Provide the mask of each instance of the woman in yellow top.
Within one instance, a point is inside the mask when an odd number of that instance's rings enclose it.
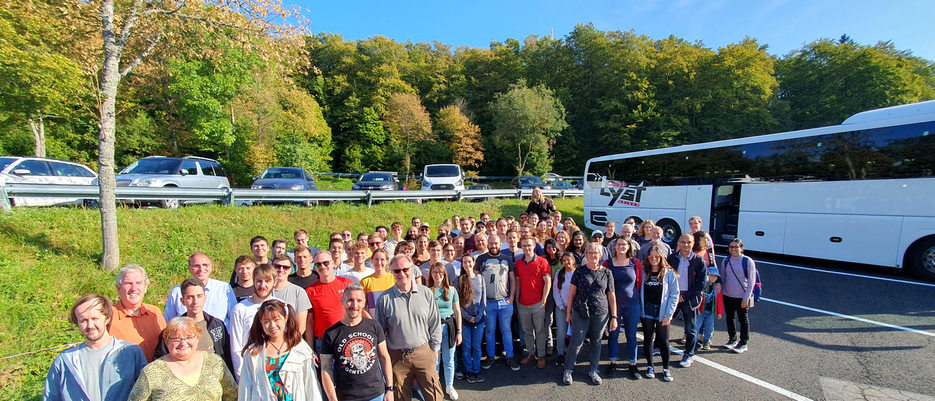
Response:
[[[191,401],[212,400],[238,400],[237,385],[222,359],[217,354],[196,350],[201,336],[201,330],[196,322],[188,317],[177,317],[171,320],[163,332],[163,338],[168,347],[168,354],[148,365],[144,368],[129,397],[129,401],[154,400]]]
[[[362,279],[360,285],[364,288],[366,295],[367,309],[371,316],[375,316],[375,309],[376,301],[384,291],[388,290],[395,285],[395,280],[392,274],[387,269],[390,258],[385,250],[379,249],[373,252],[371,263],[374,270],[373,274]]]

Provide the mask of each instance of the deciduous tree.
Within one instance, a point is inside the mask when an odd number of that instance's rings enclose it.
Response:
[[[436,118],[435,128],[440,139],[445,142],[453,154],[452,162],[463,167],[471,167],[476,171],[484,162],[484,151],[479,127],[471,123],[458,107],[452,105],[441,109]]]
[[[419,141],[434,139],[430,117],[417,94],[398,93],[391,96],[388,101],[384,121],[385,126],[394,139],[404,146],[404,171],[408,178],[411,173],[411,166],[412,144]]]
[[[491,106],[495,128],[493,134],[494,141],[506,153],[510,154],[518,176],[523,174],[529,161],[533,160],[535,164],[530,166],[530,172],[541,175],[551,169],[551,159],[549,155],[551,143],[567,126],[564,107],[554,96],[551,90],[542,85],[531,88],[526,87],[525,80],[521,80],[506,93],[497,95]]]

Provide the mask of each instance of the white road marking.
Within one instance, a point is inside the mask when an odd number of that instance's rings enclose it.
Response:
[[[720,364],[696,355],[693,359],[697,362],[714,368],[723,372],[764,388],[797,401],[814,401],[811,399],[780,387]],[[670,352],[677,355],[682,355],[683,351],[674,347],[670,347]],[[641,342],[643,338],[641,333],[637,333],[637,337]]]
[[[935,333],[891,324],[862,318],[810,307],[790,303],[767,298],[760,298],[760,301],[764,301],[815,312],[862,322],[880,326],[920,334],[935,337]]]

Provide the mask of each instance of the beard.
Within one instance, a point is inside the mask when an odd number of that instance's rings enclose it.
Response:
[[[107,334],[106,331],[102,330],[97,330],[93,332],[87,331],[83,333],[82,333],[88,341],[93,342],[99,341],[101,339]]]

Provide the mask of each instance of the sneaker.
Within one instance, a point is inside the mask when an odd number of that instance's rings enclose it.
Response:
[[[741,344],[732,349],[734,353],[740,354],[748,350],[748,348],[746,344]]]
[[[616,364],[612,361],[608,366],[607,371],[606,373],[607,377],[611,378],[615,377],[616,373]]]
[[[629,367],[629,372],[632,378],[635,379],[639,379],[640,377],[638,370],[635,364],[630,364]]]
[[[515,359],[516,358],[511,357],[507,358],[506,362],[509,367],[513,370],[516,371],[520,370],[520,366]]]
[[[477,382],[476,377],[473,373],[467,373],[466,376],[466,381],[469,383],[475,383]]]
[[[485,378],[484,377],[481,373],[476,373],[475,376],[477,383],[480,383],[484,382]]]
[[[522,359],[521,359],[519,363],[522,365],[524,365],[537,358],[534,355],[530,354],[528,355]]]
[[[702,344],[700,349],[706,351],[710,350],[710,341],[704,341]]]
[[[735,348],[738,344],[739,343],[735,340],[731,340],[731,341],[724,345],[723,348],[729,350],[731,350]]]
[[[482,361],[481,366],[483,369],[490,369],[492,365],[493,365],[495,361],[495,357],[491,356],[488,356],[487,358]]]
[[[459,370],[458,369],[455,373],[455,378],[459,380],[461,380],[465,379],[465,374]]]
[[[449,396],[452,401],[454,401],[458,400],[459,396],[456,390],[451,386],[447,387],[446,392]]]
[[[653,351],[653,356],[660,356],[661,354],[661,352],[659,348],[654,348]]]
[[[564,384],[569,385],[573,384],[572,371],[570,370],[565,370],[563,376],[563,380]]]
[[[655,378],[655,374],[654,369],[653,367],[648,367],[647,371],[645,375],[648,379],[653,379]]]
[[[565,355],[563,354],[559,354],[561,355],[558,355],[555,361],[555,363],[557,366],[561,366],[563,365],[565,360]]]
[[[683,368],[687,368],[691,366],[693,362],[693,357],[689,355],[684,355],[681,362],[680,362],[679,366]]]
[[[663,372],[664,376],[664,380],[667,382],[671,382],[674,380],[669,369],[664,369]]]
[[[589,376],[591,379],[593,384],[597,385],[601,385],[602,384],[602,380],[597,371],[591,371],[589,372]]]
[[[539,369],[544,369],[546,366],[546,361],[544,357],[540,358],[538,358],[537,367]]]

